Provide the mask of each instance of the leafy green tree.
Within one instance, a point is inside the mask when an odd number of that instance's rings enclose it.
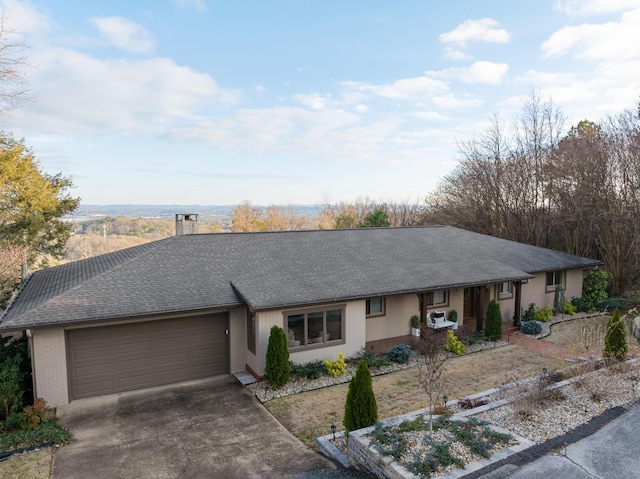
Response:
[[[358,365],[356,375],[351,379],[345,405],[345,410],[343,422],[347,431],[352,431],[373,425],[378,421],[378,408],[372,386],[372,379],[366,361],[361,360]]]
[[[502,316],[499,303],[495,300],[491,300],[488,306],[486,318],[486,324],[485,335],[488,340],[495,341],[500,340],[502,336]]]
[[[67,192],[72,186],[71,180],[59,174],[49,175],[41,170],[32,151],[26,147],[23,140],[17,141],[8,133],[0,131],[0,251],[4,252],[12,248],[24,248],[23,262],[30,266],[42,260],[46,254],[54,258],[61,257],[70,234],[70,224],[62,220],[63,216],[74,211],[79,206],[79,199],[71,197]],[[14,274],[0,278],[0,284],[15,284],[17,279]],[[0,304],[7,299],[0,297]]]
[[[378,208],[371,213],[367,215],[359,226],[360,227],[389,227],[391,224],[387,213],[384,209]]]
[[[597,304],[608,298],[609,279],[610,275],[605,271],[597,269],[591,271],[583,277],[582,299],[586,303],[587,307],[593,310]]]
[[[270,385],[276,390],[290,381],[290,375],[289,354],[286,336],[283,329],[277,326],[273,326],[270,331],[266,356],[265,376],[269,381]]]
[[[621,318],[618,308],[616,308],[613,313],[612,317],[608,320],[605,336],[605,341],[603,355],[606,364],[623,361],[627,359],[628,348],[625,326]]]

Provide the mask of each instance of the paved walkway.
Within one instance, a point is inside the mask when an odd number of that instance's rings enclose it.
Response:
[[[568,348],[551,342],[526,336],[520,332],[515,332],[502,337],[502,339],[510,344],[516,345],[535,353],[563,360],[568,358],[575,359],[581,355]]]

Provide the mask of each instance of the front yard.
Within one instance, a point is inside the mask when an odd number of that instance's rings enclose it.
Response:
[[[447,389],[446,393],[450,399],[459,398],[515,380],[540,374],[545,367],[550,370],[566,366],[563,361],[527,351],[517,346],[505,346],[450,359],[446,364]],[[342,421],[348,384],[334,386],[275,399],[264,403],[268,410],[290,431],[310,447],[314,447],[316,438],[329,433],[331,424],[335,424],[339,431],[343,429]],[[378,406],[380,419],[394,416],[427,407],[428,399],[418,382],[416,367],[372,378],[373,386]]]

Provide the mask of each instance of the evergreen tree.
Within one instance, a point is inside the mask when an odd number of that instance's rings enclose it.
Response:
[[[270,335],[267,350],[266,357],[265,376],[269,381],[272,388],[277,389],[289,382],[290,376],[289,355],[286,337],[283,329],[277,326],[273,326],[270,331]]]
[[[373,425],[378,421],[378,410],[376,401],[372,386],[372,378],[365,360],[361,360],[358,365],[356,375],[351,379],[346,401],[344,418],[343,422],[345,427],[348,431],[352,431]]]
[[[618,308],[614,310],[613,316],[608,320],[605,336],[605,340],[603,356],[606,363],[620,362],[626,360],[627,357],[628,347],[626,336],[625,326],[620,316]]]
[[[495,341],[500,340],[502,336],[502,316],[499,303],[495,300],[491,300],[488,306],[486,318],[486,326],[485,335],[488,340]]]

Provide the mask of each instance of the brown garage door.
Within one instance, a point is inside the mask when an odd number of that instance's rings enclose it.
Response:
[[[70,398],[77,399],[213,376],[228,373],[227,313],[211,315],[73,330],[67,332]]]

